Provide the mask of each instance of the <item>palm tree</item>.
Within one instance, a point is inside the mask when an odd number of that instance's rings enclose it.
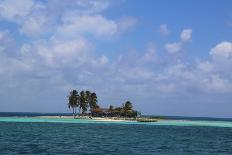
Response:
[[[98,102],[96,93],[94,92],[92,93],[91,94],[89,100],[89,105],[91,114],[92,114],[94,109],[99,108],[98,104],[96,103]]]
[[[70,93],[69,98],[68,107],[71,108],[72,108],[74,119],[75,117],[76,111],[76,107],[78,107],[79,96],[77,91],[76,90],[72,90]]]
[[[77,101],[75,105],[75,116],[77,113],[76,109],[80,106],[80,96],[78,92],[76,92],[76,95]]]
[[[86,104],[89,106],[90,104],[91,96],[91,92],[87,90],[88,91],[85,91]]]
[[[80,101],[79,114],[81,109],[82,110],[82,114],[86,112],[88,108],[88,104],[87,100],[88,102],[87,96],[85,91],[81,91],[80,94]]]
[[[126,116],[130,115],[133,111],[133,107],[131,102],[130,101],[126,101],[126,102],[123,106],[123,111]]]

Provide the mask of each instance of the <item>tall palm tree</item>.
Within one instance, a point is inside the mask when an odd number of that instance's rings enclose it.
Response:
[[[90,106],[91,96],[91,92],[87,90],[88,91],[85,91],[86,104],[89,106]]]
[[[89,104],[91,115],[93,112],[93,110],[99,108],[98,103],[97,96],[95,92],[94,92],[92,93],[91,94],[89,100]]]
[[[88,104],[87,100],[87,96],[85,91],[81,91],[80,94],[80,105],[79,109],[80,107],[79,111],[79,113],[81,109],[82,110],[82,114],[86,112],[88,108],[88,106],[87,102]]]
[[[77,113],[76,109],[80,106],[80,96],[78,92],[76,92],[76,95],[77,101],[75,105],[75,115],[77,115]]]
[[[78,107],[79,96],[77,91],[76,90],[72,90],[70,93],[69,98],[68,107],[71,108],[72,108],[74,119],[75,117],[76,111],[76,107]]]

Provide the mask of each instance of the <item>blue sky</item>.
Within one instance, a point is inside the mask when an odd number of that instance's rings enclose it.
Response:
[[[45,112],[69,112],[67,105],[68,92],[72,89],[83,90],[93,90],[98,94],[100,106],[107,107],[111,104],[119,106],[126,100],[132,101],[136,109],[140,110],[143,114],[193,116],[228,117],[232,117],[232,82],[232,18],[231,1],[224,0],[212,1],[207,0],[199,1],[184,0],[172,1],[163,0],[158,1],[148,0],[144,1],[134,0],[68,0],[64,1],[56,0],[19,0],[0,0],[0,111]]]

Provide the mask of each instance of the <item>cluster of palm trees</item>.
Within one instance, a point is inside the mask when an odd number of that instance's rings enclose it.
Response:
[[[81,91],[79,94],[77,90],[72,90],[69,95],[68,100],[68,106],[71,110],[72,109],[73,114],[74,118],[77,114],[77,109],[79,109],[79,115],[81,114],[85,114],[88,110],[92,113],[94,109],[100,108],[99,107],[97,103],[97,96],[95,92],[85,91]]]
[[[79,109],[78,115],[82,114],[83,115],[87,113],[88,111],[91,115],[92,116],[98,116],[117,117],[136,117],[141,114],[133,109],[133,106],[131,102],[130,101],[126,101],[121,107],[118,107],[114,108],[111,104],[108,109],[100,108],[100,106],[98,104],[97,96],[95,92],[85,91],[81,91],[79,94],[77,90],[72,90],[69,95],[68,100],[68,107],[73,110],[72,111],[74,117],[74,119],[77,114],[77,109]]]

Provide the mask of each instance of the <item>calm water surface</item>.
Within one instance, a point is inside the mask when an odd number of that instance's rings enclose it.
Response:
[[[166,155],[171,154],[175,155],[184,154],[197,154],[195,155],[204,154],[209,155],[216,154],[226,155],[232,154],[232,128],[227,127],[187,126],[163,125],[125,124],[103,123],[65,123],[61,122],[57,123],[45,122],[0,122],[0,155],[29,154],[78,154],[82,155],[87,154],[97,155],[104,154],[116,154],[121,155],[134,154],[138,155],[143,154],[157,154]]]

